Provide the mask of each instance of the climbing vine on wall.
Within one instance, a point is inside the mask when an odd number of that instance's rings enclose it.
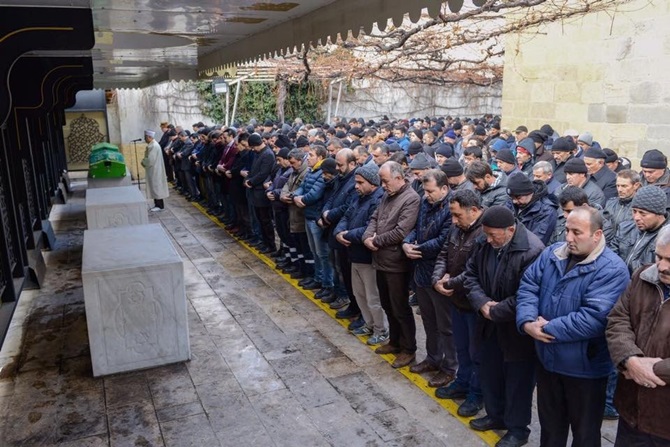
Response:
[[[268,119],[277,120],[277,102],[278,84],[274,82],[246,82],[241,85],[235,120],[244,124],[254,117],[258,122]],[[325,102],[326,92],[321,83],[314,82],[289,83],[284,113],[286,122],[291,122],[298,117],[307,122],[317,121],[325,119],[320,106]],[[203,113],[218,123],[223,123],[225,115],[225,95],[213,95],[210,83],[202,81],[197,83],[197,90],[204,102],[202,109]],[[232,87],[229,99],[231,114],[235,97],[235,88]]]

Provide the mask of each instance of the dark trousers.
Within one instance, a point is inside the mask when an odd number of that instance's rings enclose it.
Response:
[[[248,211],[248,204],[244,201],[239,201],[239,200],[234,203],[235,209],[236,223],[238,227],[243,231],[244,235],[251,235],[252,233],[251,223]]]
[[[528,426],[531,422],[532,410],[532,397],[535,384],[535,373],[536,365],[534,360],[515,361],[511,362],[504,361],[503,353],[499,343],[496,332],[486,339],[481,341],[481,361],[480,378],[486,414],[498,422],[502,422],[510,433],[519,438],[526,438],[530,432]],[[601,411],[598,417],[603,417]]]
[[[413,311],[408,302],[410,274],[409,272],[390,272],[376,271],[376,279],[382,307],[386,314],[389,322],[389,344],[400,348],[404,352],[413,354],[416,350],[416,329]]]
[[[163,160],[165,168],[167,179],[170,182],[174,181],[174,174],[170,156],[165,153],[166,152],[162,150]]]
[[[341,273],[345,290],[350,302],[348,309],[352,311],[356,314],[361,314],[360,308],[356,300],[353,292],[352,281],[351,262],[348,257],[348,253],[346,249],[337,249],[332,251],[335,253],[336,260],[335,264],[337,267],[338,273]]]
[[[440,294],[431,287],[420,287],[416,286],[416,295],[426,336],[426,343],[427,359],[437,366],[443,371],[455,375],[458,368],[458,362],[456,358],[456,352],[452,327],[451,306],[448,299],[444,296]]]
[[[567,442],[569,429],[571,429],[573,438],[572,447],[601,447],[601,434],[602,416],[604,411],[607,381],[607,377],[592,379],[571,377],[547,371],[540,364],[537,369],[537,389],[538,412],[541,428],[541,447],[565,447]]]
[[[479,373],[480,365],[480,356],[479,347],[475,337],[477,321],[477,314],[457,308],[456,306],[452,306],[452,325],[454,336],[454,341],[457,354],[458,364],[458,368],[455,383],[461,389],[468,390],[468,396],[482,400],[482,396]]]
[[[164,200],[162,199],[154,199],[154,205],[159,208],[162,209],[164,209]]]
[[[300,265],[301,271],[306,277],[313,277],[314,273],[314,262],[307,238],[306,232],[300,232],[296,233],[291,233],[296,246],[298,261]]]
[[[277,234],[281,242],[290,248],[295,246],[292,236],[290,232],[289,221],[289,214],[288,209],[280,208],[275,208],[274,211],[275,223]]]
[[[255,207],[256,216],[260,225],[261,229],[261,237],[263,242],[266,246],[274,251],[276,251],[275,235],[274,228],[272,221],[272,210],[270,206],[266,207]]]
[[[642,432],[631,426],[623,420],[623,418],[619,419],[617,434],[614,447],[670,447],[670,439],[664,439]],[[658,417],[662,417],[660,414]]]

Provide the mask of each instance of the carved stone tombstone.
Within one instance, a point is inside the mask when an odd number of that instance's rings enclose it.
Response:
[[[190,355],[183,263],[160,223],[136,226],[91,230],[84,231],[84,241],[82,275],[90,347],[94,377],[153,367],[188,360]]]

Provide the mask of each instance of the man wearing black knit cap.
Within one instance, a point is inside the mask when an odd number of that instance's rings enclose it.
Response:
[[[616,174],[609,169],[605,164],[607,156],[603,150],[595,147],[591,147],[584,152],[583,160],[587,168],[588,172],[595,182],[602,190],[606,200],[617,196],[616,181]]]
[[[588,174],[588,170],[583,159],[577,158],[572,158],[565,163],[564,170],[567,179],[566,186],[575,186],[584,190],[589,198],[589,204],[602,208],[606,202],[604,194],[593,178]]]
[[[573,158],[577,150],[577,146],[574,140],[569,137],[561,137],[556,140],[552,146],[551,152],[554,159],[554,172],[553,177],[560,183],[566,183],[566,176],[564,170],[566,162]]]
[[[510,149],[505,148],[498,151],[495,157],[498,166],[508,177],[516,173],[521,172],[517,165],[517,161],[514,155]]]
[[[620,224],[613,242],[612,248],[625,262],[632,274],[640,266],[653,263],[656,259],[654,250],[656,238],[661,228],[669,224],[666,195],[661,189],[654,186],[646,186],[639,189],[633,198],[631,205],[633,212],[633,221],[624,222]]]
[[[532,339],[521,335],[515,328],[516,310],[516,293],[525,270],[544,249],[543,243],[521,223],[516,222],[511,211],[503,206],[492,206],[485,211],[482,217],[482,228],[485,236],[477,240],[464,274],[464,286],[468,293],[468,299],[473,308],[479,311],[479,328],[476,336],[479,341],[481,358],[480,377],[487,416],[470,421],[471,428],[481,431],[492,430],[507,430],[506,435],[495,445],[499,447],[513,447],[526,445],[530,431],[532,397],[535,384],[535,354]]]
[[[508,178],[507,189],[507,193],[511,198],[514,208],[516,219],[523,223],[526,228],[540,238],[544,245],[548,245],[552,235],[556,226],[558,205],[558,200],[553,194],[549,194],[547,186],[542,180],[532,181],[523,173],[516,173]]]
[[[448,159],[442,164],[441,169],[447,176],[449,186],[452,191],[461,190],[466,190],[476,191],[474,185],[466,177],[462,166],[456,159]]]
[[[642,186],[652,185],[660,187],[666,193],[669,209],[670,207],[670,171],[668,168],[668,164],[667,157],[660,151],[656,149],[653,149],[648,151],[644,154],[640,163],[642,169],[641,173],[643,177],[642,182]]]

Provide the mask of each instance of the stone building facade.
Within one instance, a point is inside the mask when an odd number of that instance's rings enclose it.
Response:
[[[550,24],[534,32],[507,36],[502,105],[503,126],[513,128],[524,123],[530,129],[536,129],[549,122],[559,134],[569,128],[592,132],[596,141],[630,158],[635,167],[645,150],[656,148],[670,155],[670,79],[667,75],[670,65],[670,2],[664,1],[635,0],[619,7],[615,13],[593,13],[576,20]]]

